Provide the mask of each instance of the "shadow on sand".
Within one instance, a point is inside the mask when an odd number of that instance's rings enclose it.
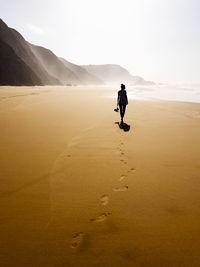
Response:
[[[130,130],[130,125],[127,124],[123,122],[124,123],[120,122],[115,122],[115,124],[118,124],[119,128],[125,131],[126,132]]]

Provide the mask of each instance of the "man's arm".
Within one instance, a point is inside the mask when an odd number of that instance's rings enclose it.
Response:
[[[125,94],[126,98],[126,102],[128,106],[128,102],[127,93]]]
[[[120,99],[120,95],[118,91],[117,105],[118,107]]]

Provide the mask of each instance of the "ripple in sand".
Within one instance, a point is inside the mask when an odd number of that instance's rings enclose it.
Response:
[[[106,206],[108,204],[109,200],[109,196],[105,194],[101,196],[100,200],[100,204],[104,206]]]
[[[112,190],[116,192],[120,192],[127,191],[128,190],[128,186],[121,186],[123,187],[115,188]]]
[[[95,222],[102,222],[106,220],[109,215],[111,215],[111,213],[110,212],[106,212],[101,214],[95,218],[90,219],[90,221]]]

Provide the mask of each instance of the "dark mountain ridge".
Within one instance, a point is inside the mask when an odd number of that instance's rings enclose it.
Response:
[[[42,85],[42,83],[35,73],[30,69],[28,65],[18,57],[13,49],[7,44],[1,40],[0,41],[0,84],[3,85],[14,85],[18,86],[22,85],[26,86],[37,85]]]
[[[52,76],[57,78],[62,84],[72,83],[73,84],[79,84],[82,82],[81,81],[77,75],[63,64],[63,62],[50,50],[43,47],[38,46],[30,44],[29,44],[31,49],[33,53],[36,57],[45,70],[46,71]]]
[[[26,42],[22,35],[15,30],[11,28],[9,28],[1,19],[0,22],[0,40],[1,40],[10,46],[14,51],[17,56],[28,66],[35,74],[42,84],[43,85],[49,84],[52,85],[60,84],[59,80],[49,75],[45,70],[40,64],[30,48],[28,42]]]
[[[0,64],[1,71],[0,80],[0,85],[56,85],[64,85],[68,84],[77,85],[100,85],[116,83],[139,84],[152,84],[152,82],[145,81],[142,77],[136,76],[132,76],[127,70],[120,66],[115,64],[79,66],[70,62],[65,59],[57,57],[51,50],[43,47],[31,44],[25,40],[21,34],[14,29],[10,28],[0,19],[0,39],[1,43]]]

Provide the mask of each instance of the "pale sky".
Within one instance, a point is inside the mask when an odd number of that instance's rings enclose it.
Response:
[[[134,75],[139,75],[148,80],[159,82],[177,82],[200,83],[200,0],[0,0],[0,16],[9,26],[14,28],[20,32],[25,38],[29,42],[51,49],[56,55],[61,56],[74,63],[79,64],[102,64],[109,63],[122,65],[126,68]]]

